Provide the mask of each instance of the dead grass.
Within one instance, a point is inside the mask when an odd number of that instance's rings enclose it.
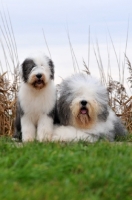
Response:
[[[15,93],[16,95],[16,88],[14,88],[12,84],[11,86],[8,81],[5,77],[6,72],[5,74],[0,75],[0,135],[12,135],[14,127],[13,125],[14,123],[15,112],[16,98]]]
[[[122,117],[121,118],[125,125],[128,130],[132,132],[132,96],[128,96],[128,95],[125,88],[120,82],[110,79],[108,87],[109,99],[109,103],[113,110],[114,110],[118,117]]]
[[[17,47],[15,39],[11,21],[10,16],[8,11],[5,12],[4,8],[3,7],[3,12],[0,11],[0,21],[1,19],[0,28],[1,36],[0,40],[1,48],[3,55],[0,56],[4,58],[4,62],[3,64],[0,60],[0,135],[12,135],[14,130],[14,121],[16,109],[16,98],[18,89],[19,81],[18,69],[19,63],[18,55],[17,51]]]

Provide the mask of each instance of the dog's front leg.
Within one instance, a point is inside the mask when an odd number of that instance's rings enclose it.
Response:
[[[38,122],[37,133],[37,140],[41,142],[46,141],[50,141],[53,133],[53,119],[47,115],[46,114],[42,114],[44,115],[41,115]]]
[[[27,142],[34,141],[35,137],[35,134],[36,130],[34,125],[29,116],[25,115],[23,115],[21,119],[22,133],[22,140],[23,142]]]

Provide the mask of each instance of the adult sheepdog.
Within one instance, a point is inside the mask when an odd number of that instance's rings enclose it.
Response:
[[[74,141],[83,140],[91,142],[95,142],[101,138],[105,138],[110,141],[114,141],[114,140],[117,135],[126,136],[126,131],[120,120],[111,109],[108,104],[108,96],[106,88],[98,81],[89,75],[83,74],[76,74],[68,78],[63,81],[60,86],[60,91],[57,108],[61,126],[55,128],[54,133],[52,140],[55,141]]]
[[[50,140],[53,130],[53,120],[54,110],[56,99],[56,91],[55,86],[53,81],[54,77],[54,65],[51,59],[42,54],[38,55],[28,57],[30,58],[25,59],[21,66],[21,70],[22,83],[20,84],[20,88],[18,94],[17,110],[16,115],[15,129],[15,133],[13,137],[16,138],[22,139],[23,142],[32,141],[36,139],[41,142],[41,141]]]

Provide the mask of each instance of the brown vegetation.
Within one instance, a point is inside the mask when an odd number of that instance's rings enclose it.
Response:
[[[16,106],[16,97],[18,88],[19,80],[18,70],[19,62],[18,57],[17,48],[14,35],[12,26],[9,14],[7,10],[7,15],[3,10],[3,13],[0,12],[0,16],[1,22],[0,27],[1,35],[0,39],[1,49],[1,57],[3,57],[4,61],[5,61],[3,65],[0,59],[0,135],[11,135],[13,134],[14,126],[14,122]]]
[[[0,76],[0,135],[12,135],[14,127],[14,119],[15,113],[16,95],[16,88],[15,88],[9,84],[8,80],[5,77],[5,73],[1,75]]]

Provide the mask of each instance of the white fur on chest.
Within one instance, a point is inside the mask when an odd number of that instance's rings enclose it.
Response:
[[[52,81],[44,88],[39,90],[37,90],[33,88],[29,85],[25,83],[22,83],[19,91],[18,96],[22,110],[24,111],[24,114],[30,115],[34,115],[38,116],[41,114],[49,114],[52,110],[55,104],[56,95],[55,88],[55,87]]]

